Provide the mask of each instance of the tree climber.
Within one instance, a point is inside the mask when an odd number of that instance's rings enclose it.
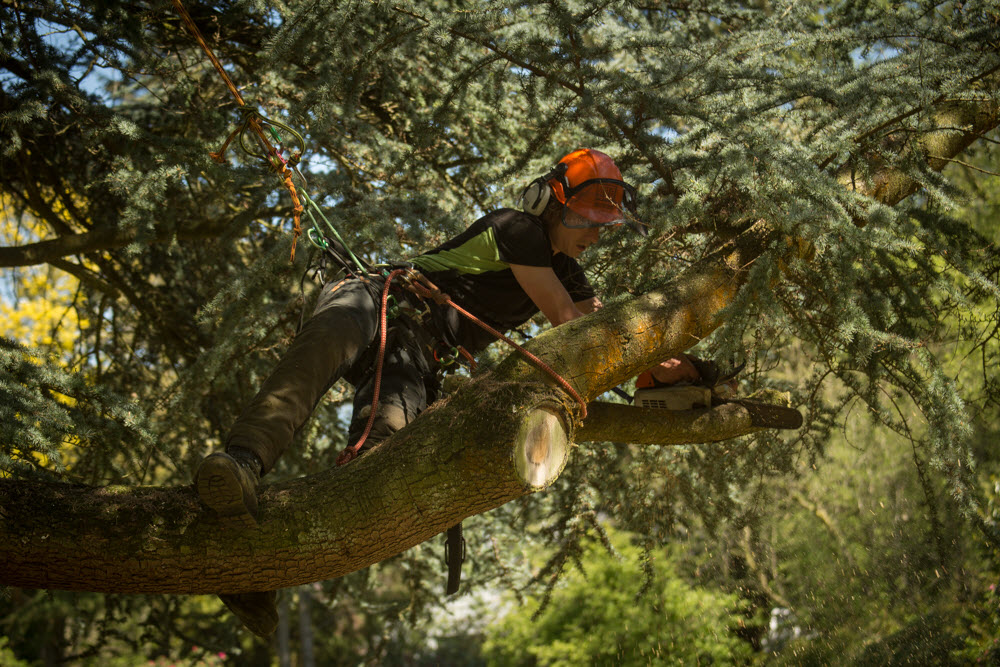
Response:
[[[225,452],[213,453],[203,460],[196,474],[196,488],[202,502],[224,519],[255,527],[258,478],[270,471],[327,390],[342,376],[355,386],[354,410],[347,441],[355,445],[370,428],[363,452],[409,423],[437,397],[439,354],[463,348],[473,355],[494,341],[492,336],[447,307],[393,285],[393,295],[408,314],[391,319],[380,379],[375,372],[383,276],[357,275],[324,287],[314,312],[229,432]],[[495,210],[476,221],[464,232],[410,262],[458,304],[497,330],[504,331],[519,327],[540,310],[554,327],[602,307],[576,258],[598,240],[602,228],[627,222],[643,236],[647,231],[629,215],[635,211],[635,191],[609,156],[594,149],[579,149],[563,157],[553,170],[529,184],[522,195],[523,212],[510,209]],[[274,591],[219,596],[256,635],[270,635],[277,623]],[[654,368],[654,376],[663,383],[698,379],[698,372],[687,358],[679,356]],[[368,424],[377,380],[381,383],[375,418]]]

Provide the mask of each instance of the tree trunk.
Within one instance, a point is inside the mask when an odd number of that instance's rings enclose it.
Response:
[[[285,590],[284,594],[279,593],[277,600],[277,608],[279,621],[276,636],[277,650],[279,667],[292,667],[291,663],[290,640],[290,607],[289,602],[290,592]]]
[[[311,588],[307,585],[299,587],[298,606],[299,633],[301,649],[301,667],[315,667],[314,648],[310,608],[311,604]]]

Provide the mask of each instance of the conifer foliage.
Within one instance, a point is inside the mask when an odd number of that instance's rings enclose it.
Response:
[[[976,349],[978,370],[991,374],[997,359],[997,249],[990,234],[954,219],[957,190],[943,170],[977,142],[995,142],[999,117],[1000,9],[995,2],[594,2],[338,1],[255,3],[190,1],[185,6],[251,106],[297,130],[307,140],[299,188],[312,196],[358,254],[375,261],[405,258],[446,239],[486,210],[513,203],[523,186],[570,149],[586,145],[612,154],[641,195],[638,216],[651,230],[645,241],[615,229],[586,263],[605,302],[625,307],[641,294],[678,294],[678,281],[716,253],[746,262],[726,269],[737,287],[695,353],[749,363],[742,391],[777,386],[806,414],[806,426],[792,437],[766,432],[733,446],[650,448],[608,443],[582,447],[546,500],[527,501],[516,518],[500,511],[496,523],[545,519],[555,544],[568,550],[583,516],[606,512],[626,528],[661,537],[699,518],[712,527],[760,507],[751,501],[762,478],[787,472],[801,459],[820,461],[839,406],[860,398],[872,418],[908,436],[937,479],[946,480],[970,520],[1000,545],[1000,535],[979,507],[969,414],[999,399],[995,379],[973,396],[944,372],[941,356]],[[0,189],[6,218],[27,230],[0,248],[8,292],[18,271],[50,266],[79,281],[63,305],[75,312],[72,349],[27,348],[21,340],[0,345],[0,466],[6,475],[91,483],[186,485],[198,460],[214,447],[289,340],[311,295],[307,267],[316,254],[303,237],[290,264],[291,199],[268,166],[231,146],[222,165],[208,157],[242,121],[231,96],[169,2],[5,2],[0,8]],[[344,439],[339,407],[351,392],[335,387],[279,476],[328,467]],[[806,361],[794,376],[784,362],[793,350]],[[559,570],[568,557],[559,549],[550,567]]]

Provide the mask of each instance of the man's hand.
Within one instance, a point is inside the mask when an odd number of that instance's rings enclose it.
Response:
[[[700,379],[700,375],[698,371],[686,355],[682,355],[669,359],[649,369],[654,378],[659,382],[666,384],[674,384],[685,381],[695,382]]]
[[[581,301],[574,302],[574,304],[581,313],[587,314],[595,312],[603,307],[603,304],[597,296]]]

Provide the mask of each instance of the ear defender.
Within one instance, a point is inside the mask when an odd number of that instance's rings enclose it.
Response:
[[[534,216],[540,216],[545,209],[551,196],[551,189],[545,177],[540,177],[531,182],[525,189],[521,196],[522,209],[527,213]]]
[[[553,191],[550,182],[554,179],[565,179],[567,165],[560,163],[549,173],[534,180],[526,187],[521,196],[522,210],[531,215],[540,216],[548,204]]]

